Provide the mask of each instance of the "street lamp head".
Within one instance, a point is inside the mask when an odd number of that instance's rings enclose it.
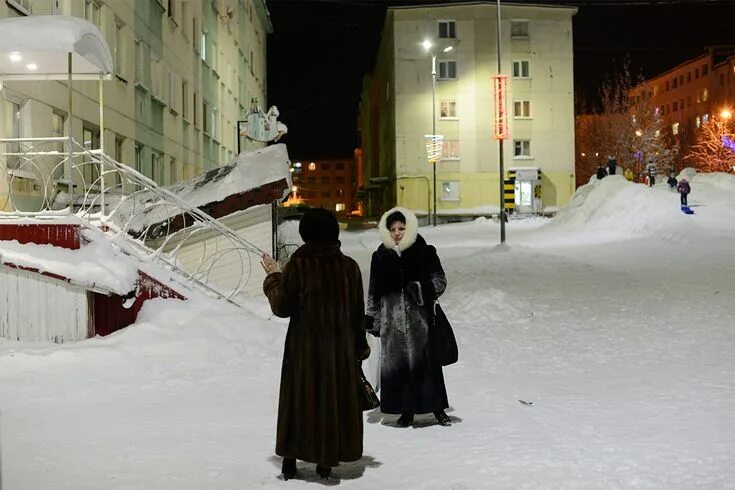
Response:
[[[723,109],[720,114],[720,116],[724,119],[729,120],[732,116],[732,114],[730,110],[728,109]]]
[[[432,47],[433,45],[431,41],[427,39],[425,39],[421,44],[425,51],[429,51]]]
[[[635,135],[639,137],[642,136],[642,132],[640,130],[636,130],[635,133]]]
[[[442,51],[443,53],[447,53],[452,51],[455,48],[452,46],[446,46]]]

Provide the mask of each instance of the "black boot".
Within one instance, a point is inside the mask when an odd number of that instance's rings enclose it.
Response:
[[[325,467],[318,465],[316,467],[316,471],[319,476],[323,479],[328,479],[331,474],[332,468],[330,467]]]
[[[451,426],[451,420],[449,416],[443,411],[445,410],[443,410],[439,411],[433,412],[439,424],[443,426]]]
[[[401,415],[397,421],[396,425],[399,427],[406,427],[410,426],[413,422],[415,416],[411,413],[405,413]]]
[[[295,477],[296,473],[296,458],[283,458],[282,467],[282,473],[283,477],[286,481]]]

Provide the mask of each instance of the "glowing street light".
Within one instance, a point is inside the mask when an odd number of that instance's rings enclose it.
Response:
[[[729,120],[732,116],[732,114],[730,110],[728,109],[724,109],[720,112],[720,116],[724,119]]]

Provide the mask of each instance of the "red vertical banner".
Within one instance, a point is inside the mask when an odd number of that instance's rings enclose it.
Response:
[[[494,111],[494,131],[493,138],[497,140],[504,140],[510,137],[507,114],[507,95],[508,75],[497,75],[493,77],[494,95],[495,106]]]

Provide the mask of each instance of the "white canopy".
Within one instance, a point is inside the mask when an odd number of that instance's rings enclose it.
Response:
[[[110,75],[113,71],[113,60],[108,46],[100,30],[92,23],[83,19],[65,16],[29,16],[0,19],[0,80],[24,80],[67,79],[69,74],[68,65],[68,53],[72,54],[71,74],[73,79],[99,79],[100,75]]]

